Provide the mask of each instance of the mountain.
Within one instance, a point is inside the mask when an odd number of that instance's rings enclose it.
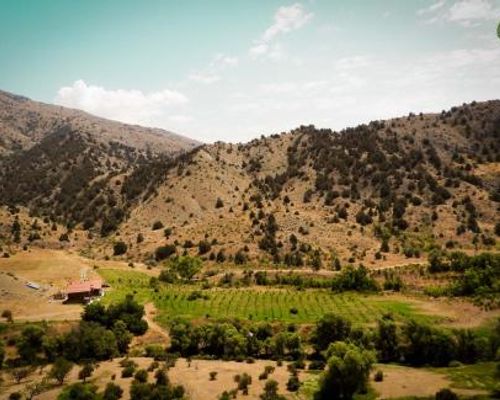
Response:
[[[96,138],[75,143],[70,130],[55,131],[46,141],[4,159],[0,184],[9,194],[0,195],[1,203],[12,206],[19,204],[28,208],[33,216],[69,226],[68,236],[69,244],[81,248],[81,230],[87,231],[86,253],[95,257],[112,256],[114,242],[124,241],[128,247],[126,258],[155,261],[157,247],[168,245],[178,253],[200,254],[205,258],[255,264],[270,263],[292,266],[331,266],[339,262],[374,264],[416,262],[435,247],[471,249],[496,246],[495,225],[499,223],[500,176],[500,100],[461,105],[438,114],[414,114],[386,121],[376,121],[338,132],[305,125],[290,132],[257,139],[245,144],[218,143],[198,146],[173,157],[161,153],[147,157],[139,151],[122,150],[123,143],[106,148],[107,158],[99,153],[102,146]],[[58,172],[74,170],[85,171],[88,188],[78,191],[82,179],[62,175]],[[67,152],[50,152],[53,147]],[[103,156],[108,162],[98,162]],[[25,227],[25,237],[31,228]]]
[[[71,227],[78,224],[84,224],[86,228],[94,225],[97,219],[110,225],[112,231],[124,217],[123,208],[120,204],[118,183],[120,178],[130,173],[142,164],[158,159],[170,159],[199,145],[196,141],[162,130],[129,125],[100,118],[79,111],[32,101],[26,98],[0,91],[0,203],[11,207],[25,206],[34,214],[47,216],[52,220]]]
[[[201,143],[190,139],[161,129],[153,128],[147,128],[135,125],[130,125],[97,117],[82,111],[33,101],[27,98],[6,92],[0,90],[0,154],[9,154],[21,150],[28,150],[58,130],[65,129],[76,132],[80,136],[86,135],[101,144],[114,143],[143,151],[172,154],[192,148]]]

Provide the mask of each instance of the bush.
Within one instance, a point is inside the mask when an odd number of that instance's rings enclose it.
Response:
[[[288,391],[293,392],[299,391],[301,384],[298,377],[296,375],[292,375],[287,382],[286,386]]]
[[[133,376],[135,371],[135,366],[133,365],[128,365],[123,369],[121,374],[122,378],[128,378]]]
[[[163,228],[164,226],[162,222],[160,221],[155,221],[152,226],[152,230],[158,230]]]
[[[103,394],[103,400],[117,400],[121,398],[123,394],[123,389],[119,386],[113,383],[114,382],[109,382],[106,386],[106,387]]]
[[[156,249],[155,253],[155,257],[156,261],[161,261],[168,258],[176,253],[176,246],[173,244],[168,244],[170,245],[161,246]]]
[[[325,361],[321,360],[314,360],[309,363],[308,368],[310,370],[324,370],[326,364]]]
[[[384,376],[383,371],[379,370],[375,373],[374,377],[374,381],[377,382],[382,382],[384,378]]]
[[[142,368],[135,373],[134,378],[137,381],[143,383],[147,382],[148,378],[148,372]]]
[[[117,256],[124,254],[127,252],[128,247],[126,243],[122,241],[119,241],[114,244],[113,249],[114,255]]]
[[[435,398],[437,400],[458,400],[458,395],[451,390],[447,388],[443,388],[445,389],[442,389],[436,393]]]
[[[218,373],[217,371],[211,371],[209,374],[210,381],[215,381]]]

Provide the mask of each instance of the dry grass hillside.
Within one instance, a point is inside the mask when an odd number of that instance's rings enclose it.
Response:
[[[37,102],[4,92],[0,92],[0,204],[10,207],[11,213],[22,212],[18,207],[26,207],[31,215],[53,224],[66,226],[70,232],[81,227],[85,230],[98,226],[102,234],[112,232],[125,217],[127,207],[121,200],[121,180],[141,165],[157,159],[168,160],[198,145],[196,141],[162,130],[128,125],[95,117],[83,112]]]
[[[198,142],[165,130],[126,124],[97,117],[81,111],[34,101],[27,98],[6,92],[0,91],[0,154],[8,154],[16,151],[29,149],[39,143],[45,138],[64,126],[81,134],[89,135],[100,144],[115,142],[125,146],[157,153],[175,153],[192,148],[199,144]]]
[[[120,228],[120,238],[129,244],[129,256],[147,259],[159,245],[177,244],[177,253],[198,253],[198,242],[203,241],[211,243],[205,256],[214,258],[220,252],[230,259],[237,254],[260,263],[274,262],[300,266],[315,263],[318,257],[329,267],[337,257],[343,262],[362,262],[372,264],[415,262],[434,246],[466,249],[495,248],[495,224],[499,222],[500,178],[500,101],[493,101],[455,107],[441,114],[408,116],[388,121],[379,121],[340,132],[302,127],[290,133],[258,139],[244,145],[219,143],[201,147],[163,171],[163,176],[154,189],[144,196]],[[156,221],[162,222],[163,229],[152,230]],[[109,243],[103,245],[102,254],[109,253]],[[137,234],[143,235],[144,241],[137,244]]]
[[[198,147],[173,157],[159,155],[148,157],[139,150],[115,145],[114,150],[105,149],[102,157],[94,155],[103,147],[95,141],[85,139],[85,144],[73,143],[74,135],[65,131],[50,136],[56,143],[44,143],[41,153],[39,145],[3,160],[7,172],[0,181],[5,189],[2,202],[10,206],[22,204],[33,217],[67,226],[68,245],[84,248],[87,255],[99,258],[113,255],[113,245],[121,240],[128,246],[121,258],[154,262],[156,248],[169,245],[168,252],[199,254],[210,260],[243,264],[330,267],[348,262],[382,266],[418,262],[434,247],[458,248],[471,251],[481,248],[496,249],[500,194],[500,100],[458,106],[439,114],[411,115],[386,121],[376,121],[338,132],[305,125],[291,132],[253,140],[246,144],[217,143]],[[74,152],[70,155],[50,152],[53,147]],[[86,172],[85,179],[75,176],[74,169]],[[27,238],[21,234],[18,245],[25,243]],[[4,242],[12,239],[6,231]]]

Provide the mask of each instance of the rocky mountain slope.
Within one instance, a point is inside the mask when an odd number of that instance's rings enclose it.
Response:
[[[201,146],[173,158],[160,155],[143,158],[134,169],[123,168],[120,163],[94,164],[90,153],[78,150],[80,163],[91,174],[113,176],[106,180],[93,177],[91,191],[77,192],[56,175],[51,178],[59,190],[47,194],[35,184],[42,178],[34,177],[19,193],[20,197],[2,198],[3,203],[22,203],[40,216],[70,224],[70,228],[89,230],[92,244],[87,250],[90,255],[100,257],[113,255],[113,243],[123,241],[127,246],[126,258],[154,261],[171,252],[197,254],[213,260],[241,263],[272,263],[288,266],[332,267],[345,262],[372,264],[416,262],[434,247],[473,249],[480,247],[495,248],[496,244],[495,226],[499,223],[500,176],[500,100],[458,106],[439,114],[411,115],[386,121],[376,121],[340,132],[303,126],[291,132],[258,139],[246,144],[219,143]],[[12,166],[2,176],[0,184],[4,185],[23,171],[31,176],[40,171],[40,165],[30,164],[29,168],[16,169]],[[67,170],[73,167],[64,163],[71,155],[47,153],[42,159],[50,164],[54,159]],[[63,130],[52,137],[57,143],[46,143],[47,148],[61,147],[58,143],[73,137]],[[118,145],[114,159],[121,160],[127,157]],[[160,245],[169,248],[165,253],[155,253]],[[68,235],[70,243],[74,244],[71,230]],[[78,143],[63,147],[68,148],[78,147]],[[101,147],[93,142],[93,149]]]

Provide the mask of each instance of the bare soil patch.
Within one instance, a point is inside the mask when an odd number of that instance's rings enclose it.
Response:
[[[375,370],[379,369],[383,371],[384,377],[383,382],[375,382],[372,380],[371,384],[378,394],[380,399],[396,398],[410,396],[420,397],[429,396],[434,396],[436,392],[443,388],[450,387],[451,382],[445,375],[422,369],[391,365],[378,365]],[[483,392],[474,390],[452,389],[460,394],[469,395],[482,394]]]

